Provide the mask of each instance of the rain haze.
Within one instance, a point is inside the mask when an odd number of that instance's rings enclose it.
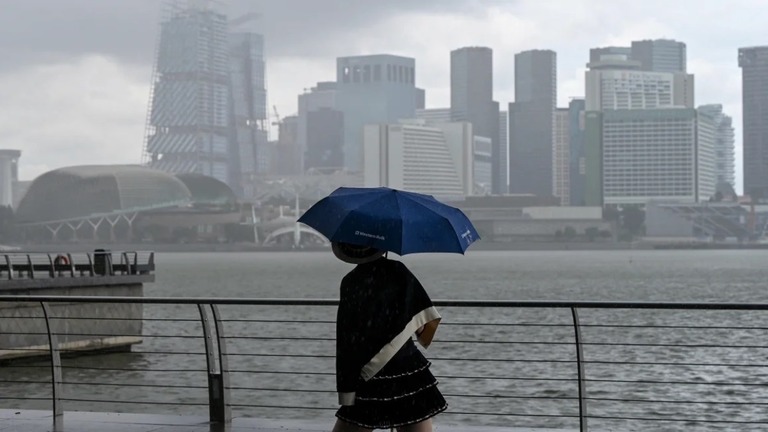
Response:
[[[232,430],[329,431],[344,432],[350,423],[379,429],[416,424],[419,432],[430,430],[432,419],[442,432],[766,431],[767,370],[765,334],[768,303],[765,266],[768,254],[768,0],[0,0],[0,430],[49,430],[66,410],[66,430],[208,430],[232,421]]]
[[[634,40],[668,38],[686,42],[688,50],[688,69],[696,78],[696,104],[721,103],[735,121],[737,141],[736,189],[740,190],[741,87],[737,48],[761,44],[764,9],[760,0],[607,2],[598,0],[552,1],[523,0],[359,1],[330,0],[232,1],[225,6],[232,17],[251,12],[261,13],[261,18],[246,25],[264,34],[268,100],[283,117],[297,112],[297,95],[319,81],[335,80],[335,57],[371,54],[390,53],[416,58],[416,85],[426,90],[426,107],[448,106],[450,101],[450,51],[463,46],[488,46],[494,50],[494,98],[503,104],[514,101],[514,54],[529,49],[551,49],[557,52],[558,106],[566,106],[570,97],[584,97],[584,76],[590,48],[615,45],[627,45]],[[162,9],[156,0],[26,0],[5,2],[0,22],[5,36],[0,43],[0,93],[3,98],[0,133],[4,143],[25,152],[20,162],[20,177],[27,181],[52,168],[85,163],[137,163],[140,159],[156,40]]]

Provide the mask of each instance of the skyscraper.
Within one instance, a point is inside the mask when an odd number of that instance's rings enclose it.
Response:
[[[344,131],[344,117],[343,113],[332,108],[321,108],[307,113],[306,129],[307,135],[306,152],[304,158],[304,171],[315,168],[337,170],[342,169],[344,164],[343,153]]]
[[[743,164],[744,176],[743,181],[744,193],[757,200],[768,200],[768,46],[759,46],[739,49],[738,63],[742,70],[742,99],[743,121]]]
[[[452,120],[457,121],[468,121],[473,124],[474,134],[488,137],[490,123],[487,118],[490,108],[490,104],[493,99],[493,68],[492,49],[485,47],[465,47],[451,51],[450,60],[451,102]]]
[[[515,102],[509,104],[509,188],[511,193],[531,193],[543,197],[552,195],[552,152],[554,115],[557,97],[556,74],[556,52],[549,50],[533,50],[520,53],[515,56]]]
[[[168,14],[161,24],[160,39],[154,67],[145,145],[141,161],[155,168],[174,173],[194,172],[211,176],[230,185],[236,192],[243,194],[249,178],[258,168],[257,162],[259,147],[265,148],[266,91],[264,81],[263,40],[260,35],[249,33],[230,34],[228,18],[206,2],[168,2]]]
[[[473,167],[474,145],[474,137],[471,124],[467,122],[460,122],[429,124],[426,120],[412,119],[390,124],[374,124],[365,126],[364,177],[364,185],[370,187],[384,186],[433,195],[437,197],[452,199],[460,198],[472,194],[474,185]]]
[[[553,166],[553,186],[552,195],[559,198],[561,205],[565,206],[570,205],[570,171],[569,112],[569,108],[558,108],[555,112],[554,130],[552,150]]]
[[[413,119],[417,108],[422,103],[423,91],[415,87],[415,59],[384,54],[378,55],[343,57],[337,59],[336,109],[342,112],[344,117],[344,137],[343,152],[344,168],[351,171],[360,171],[363,167],[363,127],[368,124],[396,122],[401,119]]]
[[[451,116],[453,121],[467,121],[473,124],[474,135],[491,139],[492,153],[492,193],[506,192],[501,175],[502,164],[500,162],[501,155],[499,137],[499,112],[498,103],[493,101],[493,54],[491,49],[487,47],[463,47],[450,52],[451,98]]]
[[[618,56],[626,58],[631,58],[632,52],[631,47],[610,46],[608,47],[604,47],[594,48],[590,49],[590,63],[595,63],[599,61],[606,56],[610,57],[613,56]]]
[[[319,82],[313,87],[298,96],[298,114],[297,159],[295,166],[300,169],[292,174],[298,174],[314,167],[313,163],[306,160],[308,150],[308,135],[309,137],[308,125],[309,113],[323,109],[335,109],[336,105],[336,81],[330,82]],[[343,131],[341,131],[342,137],[339,145],[343,145]]]
[[[499,114],[499,158],[498,156],[499,170],[498,175],[499,193],[504,194],[508,193],[509,187],[509,131],[508,125],[509,121],[509,116],[507,111],[500,111]]]
[[[231,185],[235,185],[237,191],[242,184],[242,195],[251,197],[254,191],[251,179],[259,170],[258,162],[266,157],[268,138],[265,125],[267,117],[267,97],[265,83],[265,64],[263,56],[264,43],[262,35],[254,33],[240,32],[229,34],[230,111],[229,124],[233,128],[232,135],[230,159]]]
[[[667,39],[633,41],[631,47],[631,58],[641,63],[641,70],[660,72],[687,72],[687,62],[686,45],[685,43]]]
[[[586,191],[586,165],[585,132],[585,100],[582,98],[575,98],[570,101],[568,109],[569,135],[569,157],[570,161],[569,170],[569,204],[575,206],[581,206],[586,205],[585,195]]]
[[[585,73],[586,101],[586,110],[591,111],[597,111],[609,109],[651,109],[659,107],[672,106],[694,108],[694,80],[693,75],[681,72],[658,72],[642,70],[640,62],[620,55],[602,56],[599,61],[588,63],[589,70]]]
[[[693,108],[661,108],[657,109],[623,110],[607,110],[602,113],[602,203],[616,205],[645,204],[650,200],[669,200],[692,203],[706,201],[714,195],[716,183],[714,172],[714,122],[708,116],[699,116]]]
[[[701,106],[698,109],[699,113],[705,114],[713,119],[715,126],[715,172],[718,184],[727,183],[733,187],[735,183],[735,135],[731,117],[725,114],[721,104],[710,104]]]

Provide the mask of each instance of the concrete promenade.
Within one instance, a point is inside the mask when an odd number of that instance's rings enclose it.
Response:
[[[34,410],[6,410],[0,410],[0,432],[329,432],[335,419],[330,415],[316,421],[304,420],[272,420],[252,418],[234,418],[230,425],[210,424],[207,417],[136,414],[67,412],[55,422],[50,411]],[[441,426],[437,416],[435,432],[574,432],[577,430],[483,427],[451,426]]]

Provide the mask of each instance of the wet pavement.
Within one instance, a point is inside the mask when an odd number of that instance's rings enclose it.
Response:
[[[109,413],[67,412],[55,422],[50,411],[18,410],[0,410],[0,432],[247,432],[326,432],[331,430],[333,418],[314,421],[304,420],[274,420],[251,418],[235,418],[230,425],[211,424],[206,417],[177,416],[167,415]],[[437,424],[434,432],[573,432],[561,429],[541,429],[452,426],[441,426]]]

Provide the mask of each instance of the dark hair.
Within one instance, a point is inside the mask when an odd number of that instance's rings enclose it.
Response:
[[[356,258],[365,258],[380,253],[380,250],[369,246],[364,246],[341,242],[338,242],[338,245],[341,251],[346,255]]]

